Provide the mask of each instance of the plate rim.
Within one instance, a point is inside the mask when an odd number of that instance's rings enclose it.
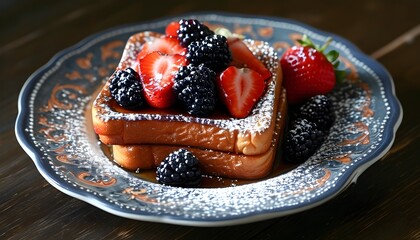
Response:
[[[193,12],[186,14],[162,18],[114,27],[91,35],[85,38],[74,45],[62,50],[56,54],[45,64],[37,70],[27,79],[20,92],[18,99],[18,113],[15,125],[15,133],[18,141],[21,146],[30,157],[43,177],[54,187],[68,195],[81,200],[112,214],[132,219],[192,226],[224,226],[240,224],[263,220],[286,215],[307,210],[320,205],[341,193],[345,189],[357,180],[358,177],[369,167],[376,162],[386,154],[392,146],[395,139],[396,132],[401,123],[403,115],[403,111],[400,103],[396,95],[393,79],[385,67],[381,64],[365,54],[357,47],[346,39],[335,34],[323,31],[303,23],[293,20],[284,18],[221,12]],[[254,212],[233,218],[227,218],[223,220],[215,219],[207,221],[202,219],[190,219],[186,220],[182,218],[178,219],[177,216],[160,216],[133,214],[129,213],[108,205],[87,192],[81,191],[73,191],[68,187],[59,181],[56,175],[43,167],[41,156],[36,154],[37,149],[26,136],[25,131],[22,127],[25,119],[29,118],[29,112],[27,106],[25,110],[24,103],[30,102],[31,91],[38,81],[37,77],[41,76],[53,66],[63,55],[81,48],[91,41],[99,37],[109,33],[141,25],[146,25],[151,23],[171,20],[194,15],[202,17],[212,15],[226,17],[234,17],[252,19],[263,19],[271,21],[290,23],[302,27],[320,35],[334,36],[332,37],[345,45],[350,50],[352,55],[356,57],[372,68],[381,70],[382,79],[389,80],[382,83],[389,92],[386,96],[389,102],[398,113],[391,115],[387,124],[394,126],[392,131],[386,131],[383,138],[389,139],[388,143],[382,140],[382,144],[375,149],[378,152],[374,158],[362,163],[359,161],[353,171],[344,173],[349,175],[338,188],[334,187],[326,191],[323,195],[327,195],[309,203],[296,207],[292,207],[284,211],[270,212]]]

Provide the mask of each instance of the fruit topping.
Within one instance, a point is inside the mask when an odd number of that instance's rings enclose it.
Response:
[[[215,109],[217,95],[215,85],[215,80],[216,76],[215,72],[208,68],[203,63],[197,66],[191,65],[181,67],[175,77],[173,88],[177,96],[179,102],[181,102],[187,112],[195,116],[206,116]]]
[[[143,98],[143,87],[139,76],[137,72],[131,68],[127,68],[126,70],[119,70],[114,74],[113,74],[111,78],[109,87],[111,94],[112,98],[121,106],[125,108],[132,109],[138,109],[144,106],[145,102]]]
[[[169,156],[165,158],[157,168],[156,175],[157,182],[167,185],[182,187],[191,187],[198,186],[202,178],[200,169],[198,164],[198,160],[192,153],[185,149],[180,149],[169,154]]]
[[[181,55],[185,55],[187,50],[187,49],[181,46],[180,46],[179,42],[176,38],[166,37],[162,37],[149,42],[147,42],[143,45],[142,49],[137,56],[138,61],[145,56],[150,53],[156,51],[158,51],[164,54],[171,55],[179,54]]]
[[[160,108],[168,108],[178,101],[190,115],[201,117],[207,116],[216,108],[217,98],[218,93],[233,117],[242,118],[248,116],[256,103],[261,97],[267,83],[272,74],[260,60],[252,52],[242,40],[242,36],[235,34],[224,28],[218,28],[217,34],[196,19],[183,19],[178,22],[170,22],[165,29],[165,34],[143,44],[140,51],[137,55],[137,64],[140,77],[140,94],[151,107]],[[129,106],[123,102],[122,106]]]
[[[249,115],[254,106],[263,94],[265,87],[264,78],[257,72],[248,68],[242,68],[240,69],[234,66],[231,66],[222,72],[217,82],[219,89],[220,97],[229,111],[231,115],[237,118],[243,118]]]
[[[292,123],[286,136],[285,145],[285,149],[286,159],[291,162],[296,163],[300,163],[304,161],[314,154],[324,141],[324,135],[321,130],[319,130],[316,124],[305,119],[297,119]]]
[[[178,54],[172,55],[166,55],[156,51],[146,55],[146,56],[139,60],[139,67],[141,79],[143,83],[145,100],[153,107],[160,108],[165,108],[170,106],[176,101],[176,97],[172,89],[174,82],[174,78],[179,68],[183,66],[187,65],[187,59],[183,56]]]
[[[254,70],[260,74],[264,79],[268,79],[272,74],[259,59],[255,56],[241,39],[237,38],[228,38],[228,44],[231,54],[232,58],[232,62],[229,64],[236,66],[240,68],[246,67]]]
[[[179,22],[179,29],[177,30],[178,36],[179,41],[180,39],[181,45],[181,46],[186,47],[192,42],[201,40],[208,36],[214,35],[214,32],[212,31],[206,26],[202,24],[197,20],[193,19],[181,19]],[[172,29],[171,32],[173,31]]]
[[[178,31],[180,27],[180,23],[175,21],[172,22],[171,22],[166,26],[165,30],[165,34],[170,37],[177,38],[178,36]]]
[[[299,118],[304,118],[312,122],[316,123],[319,129],[323,131],[328,131],[332,125],[335,119],[335,115],[333,109],[332,103],[328,97],[324,95],[316,95],[308,100],[301,106],[297,112]]]
[[[332,91],[336,82],[336,76],[339,81],[344,75],[346,72],[334,69],[338,67],[339,63],[337,59],[339,55],[337,51],[333,50],[324,55],[324,51],[328,46],[331,40],[327,41],[322,47],[316,46],[305,34],[299,42],[301,46],[295,46],[287,50],[283,55],[280,61],[283,73],[284,81],[284,85],[287,91],[287,99],[290,104],[298,104],[303,102],[313,96],[321,94],[326,94]]]
[[[197,65],[204,63],[208,67],[217,73],[223,70],[228,66],[231,61],[231,56],[229,48],[227,43],[227,39],[223,36],[219,35],[212,35],[204,37],[204,39],[192,42],[188,46],[188,52],[186,56],[190,63]]]

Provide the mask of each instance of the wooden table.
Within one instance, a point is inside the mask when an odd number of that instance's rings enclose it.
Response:
[[[0,6],[0,71],[1,75],[0,100],[0,239],[110,239],[114,238],[123,239],[224,239],[228,237],[234,239],[335,239],[420,239],[420,170],[418,161],[420,154],[420,116],[419,112],[420,74],[420,37],[414,37],[420,33],[420,2],[412,0],[389,1],[369,0],[315,2],[304,0],[286,4],[275,0],[261,2],[257,1],[127,1],[107,0],[94,2],[81,0],[65,1],[39,0],[1,1]],[[29,75],[44,64],[56,53],[99,31],[124,24],[151,20],[165,16],[174,16],[193,11],[224,11],[291,18],[323,30],[336,33],[350,40],[363,51],[373,56],[388,69],[394,79],[397,94],[404,110],[404,118],[396,136],[395,142],[389,153],[360,176],[357,182],[336,198],[318,207],[290,216],[237,226],[210,228],[189,227],[129,220],[109,214],[87,203],[68,196],[49,185],[39,173],[31,160],[18,144],[15,137],[14,129],[19,91]]]

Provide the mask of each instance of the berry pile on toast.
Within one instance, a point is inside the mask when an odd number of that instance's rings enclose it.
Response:
[[[248,179],[260,178],[268,174],[271,170],[286,119],[286,94],[282,86],[282,75],[277,54],[267,43],[224,36],[216,34],[202,23],[192,19],[185,19],[168,25],[165,34],[152,32],[142,32],[131,36],[127,42],[120,62],[115,72],[103,87],[93,104],[93,121],[95,131],[103,143],[112,147],[114,160],[123,167],[132,170],[156,168],[171,153],[182,148],[191,152],[197,157],[199,165],[203,174]]]

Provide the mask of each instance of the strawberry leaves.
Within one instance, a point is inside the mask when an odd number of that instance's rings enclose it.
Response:
[[[301,40],[297,40],[302,46],[307,47],[313,48],[320,52],[324,54],[328,61],[333,65],[336,78],[336,81],[339,83],[343,81],[346,75],[346,74],[345,70],[339,70],[338,68],[340,64],[340,61],[338,60],[339,56],[339,52],[335,50],[330,50],[329,52],[325,53],[325,51],[328,47],[332,41],[332,37],[328,37],[324,44],[320,46],[314,43],[313,42],[307,35],[303,35]]]

